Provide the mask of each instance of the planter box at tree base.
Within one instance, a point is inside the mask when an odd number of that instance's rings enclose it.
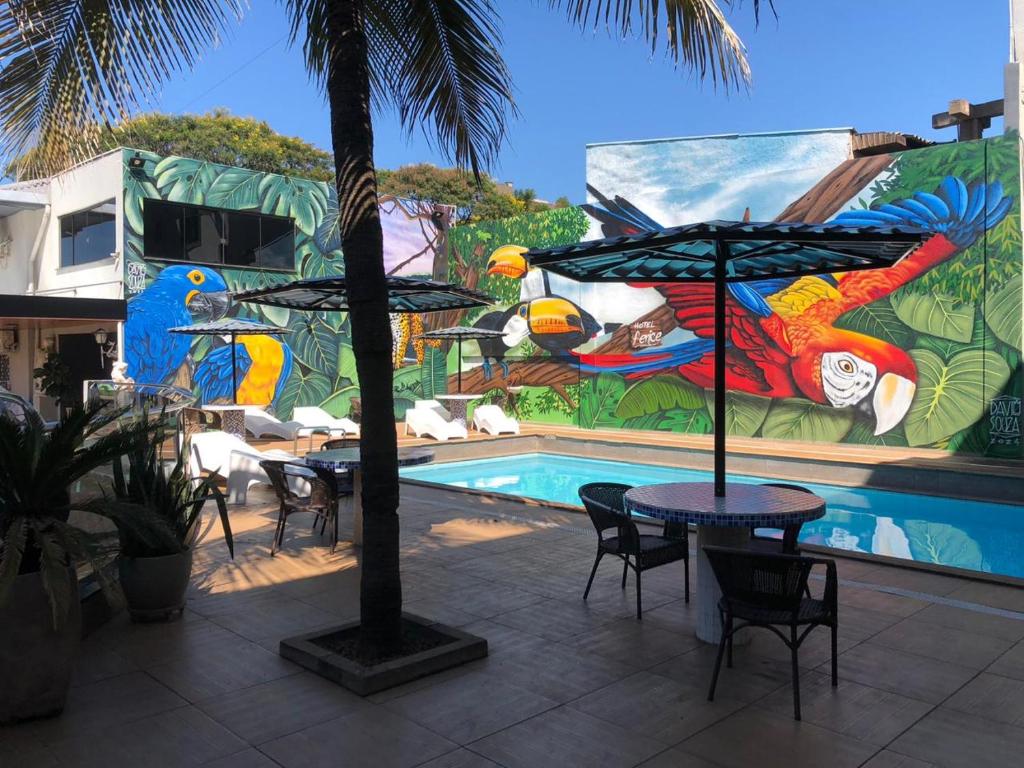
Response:
[[[447,636],[451,640],[439,646],[367,667],[326,647],[323,641],[357,632],[359,625],[357,621],[281,640],[279,650],[281,656],[341,685],[362,697],[485,657],[488,649],[486,640],[451,627],[409,614],[402,613],[403,622]]]

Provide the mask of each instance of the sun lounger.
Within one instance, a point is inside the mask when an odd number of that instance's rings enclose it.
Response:
[[[292,421],[311,427],[325,426],[331,430],[331,435],[340,437],[355,436],[360,435],[360,426],[349,418],[334,417],[318,406],[303,406],[293,408]]]
[[[428,436],[440,441],[456,438],[466,438],[468,434],[466,427],[458,421],[452,420],[450,413],[436,400],[416,401],[414,407],[406,411],[405,435],[408,435],[410,430],[418,437]]]
[[[248,488],[257,483],[269,483],[269,479],[259,463],[263,459],[290,461],[296,458],[293,454],[275,449],[260,451],[234,435],[219,431],[209,431],[190,436],[190,472],[194,478],[208,473],[219,475],[227,481],[228,503],[245,504]]]
[[[324,424],[310,424],[295,420],[284,422],[262,409],[254,406],[243,406],[246,432],[256,438],[275,437],[293,440],[293,451],[297,451],[297,442],[300,437],[308,436],[310,440],[310,449],[312,449],[312,435],[316,433],[331,434],[331,428]]]
[[[473,425],[476,430],[493,435],[506,434],[519,434],[520,430],[518,421],[504,413],[499,406],[491,404],[486,404],[475,407],[473,418]]]

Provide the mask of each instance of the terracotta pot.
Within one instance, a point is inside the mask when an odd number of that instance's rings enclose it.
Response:
[[[0,724],[59,714],[63,710],[78,651],[82,624],[77,577],[74,569],[69,567],[66,572],[71,598],[65,614],[55,630],[51,607],[38,572],[20,575],[15,579],[7,600],[0,608],[0,694]]]
[[[182,552],[164,556],[150,557],[121,557],[119,561],[120,582],[126,598],[129,613],[133,621],[168,621],[179,617],[184,608],[186,591],[188,586],[192,568],[193,553],[190,548]]]

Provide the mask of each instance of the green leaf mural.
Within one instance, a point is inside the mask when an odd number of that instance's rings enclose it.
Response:
[[[703,391],[678,376],[668,375],[660,375],[640,381],[630,386],[619,401],[614,413],[618,418],[626,419],[653,414],[675,408],[691,410],[704,407]]]
[[[899,319],[916,331],[938,337],[965,343],[971,341],[974,325],[974,306],[959,304],[950,296],[912,293],[905,293],[892,299],[894,310]]]
[[[296,404],[319,404],[326,400],[331,394],[331,381],[326,375],[318,371],[310,371],[300,366],[296,366],[276,402],[276,412],[281,419],[290,418],[293,409]]]
[[[149,177],[134,174],[126,167],[124,178],[124,216],[131,231],[140,235],[144,232],[143,207],[143,200],[147,198],[160,198],[160,193]]]
[[[579,408],[580,427],[591,428],[614,427],[621,426],[622,420],[616,414],[616,407],[626,390],[625,380],[619,374],[603,373],[596,377],[584,380],[581,384],[581,400]]]
[[[853,331],[877,338],[904,349],[910,346],[916,334],[899,319],[888,298],[867,305],[853,309],[840,317],[835,323],[836,327]]]
[[[946,361],[930,350],[916,349],[910,353],[918,368],[918,385],[913,402],[904,422],[907,439],[911,446],[932,445],[971,425],[983,415],[985,406],[990,399],[999,393],[1012,372],[1005,360],[995,352],[972,349],[959,352]]]
[[[874,435],[874,428],[868,421],[855,419],[852,427],[845,437],[846,442],[865,445],[896,447],[906,447],[908,443],[902,424],[880,435]]]
[[[962,530],[951,525],[920,520],[908,520],[904,525],[913,558],[918,561],[937,563],[973,570],[983,569],[984,560],[979,545]]]
[[[786,439],[821,442],[838,442],[849,432],[854,422],[855,416],[851,408],[840,409],[818,404],[802,398],[786,398],[773,402],[763,423],[761,433],[763,437],[775,439]]]
[[[298,229],[307,235],[313,236],[319,222],[323,219],[326,208],[326,199],[323,191],[317,183],[273,174],[262,176],[259,185],[262,212],[293,218]]]
[[[206,195],[205,204],[212,206],[237,210],[256,209],[260,207],[261,200],[259,188],[260,176],[244,169],[228,168],[217,175]]]
[[[754,436],[764,422],[771,405],[771,399],[741,392],[729,391],[726,397],[726,434],[744,437]],[[705,390],[705,400],[710,417],[714,424],[714,394],[712,390]]]
[[[206,193],[216,178],[220,167],[210,163],[177,156],[168,156],[157,162],[153,172],[160,195],[168,201],[199,205],[204,203]]]
[[[1022,283],[1019,279],[1008,283],[988,297],[985,309],[985,320],[994,335],[1002,342],[1019,350],[1022,349],[1022,302],[1024,298],[1022,294]]]
[[[423,363],[420,367],[423,399],[432,399],[437,395],[447,394],[447,367],[444,354],[440,349],[431,346],[427,346],[424,351]]]
[[[321,403],[321,407],[331,415],[337,418],[341,418],[348,417],[351,412],[351,402],[354,397],[359,397],[359,387],[355,384],[336,391]]]
[[[326,191],[325,213],[315,232],[315,238],[317,245],[322,252],[327,253],[338,251],[341,247],[340,227],[339,223],[340,217],[336,190],[323,185]]]
[[[289,337],[294,354],[309,368],[319,371],[334,371],[338,365],[339,344],[334,332],[321,321],[315,314],[295,313],[295,321],[291,324],[292,332]]]

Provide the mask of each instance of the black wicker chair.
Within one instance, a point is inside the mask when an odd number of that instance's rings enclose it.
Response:
[[[330,470],[295,465],[285,461],[263,460],[259,463],[267,474],[280,502],[278,519],[271,551],[272,556],[282,547],[287,518],[296,513],[311,513],[313,517],[313,529],[320,521],[320,535],[324,534],[327,525],[331,525],[332,537],[331,552],[335,551],[338,538],[338,500],[345,492],[345,488]],[[289,477],[307,481],[311,486],[310,495],[302,496],[293,490]]]
[[[757,528],[751,527],[751,535],[749,549],[759,552],[788,554],[799,555],[800,551],[798,543],[798,539],[803,523],[797,523],[783,527],[781,538],[756,535]],[[763,486],[797,491],[805,493],[811,493],[808,489],[795,484],[771,482],[762,484]]]
[[[320,450],[332,450],[348,448],[358,448],[360,445],[359,437],[351,437],[334,438],[326,440],[320,447]]]
[[[831,630],[831,680],[833,687],[837,685],[837,632],[838,628],[837,573],[834,561],[793,555],[756,553],[748,550],[708,546],[704,549],[723,594],[718,606],[723,629],[708,696],[709,701],[713,700],[723,656],[727,655],[727,666],[732,667],[734,633],[746,627],[763,627],[779,635],[791,652],[795,720],[801,720],[799,682],[798,651],[803,641],[815,626],[828,626]],[[819,600],[805,596],[807,581],[812,568],[817,565],[826,567],[826,582],[823,598]],[[778,627],[789,627],[788,636]]]
[[[684,561],[685,596],[686,602],[690,600],[688,527],[683,523],[665,523],[662,535],[640,534],[636,524],[630,517],[624,506],[624,494],[631,486],[613,483],[590,483],[580,487],[578,493],[597,532],[598,544],[596,556],[583,598],[587,600],[600,561],[606,553],[623,560],[622,586],[624,590],[629,567],[636,573],[637,619],[642,619],[641,575],[644,571],[673,562]],[[604,531],[615,529],[616,535],[605,538]]]

